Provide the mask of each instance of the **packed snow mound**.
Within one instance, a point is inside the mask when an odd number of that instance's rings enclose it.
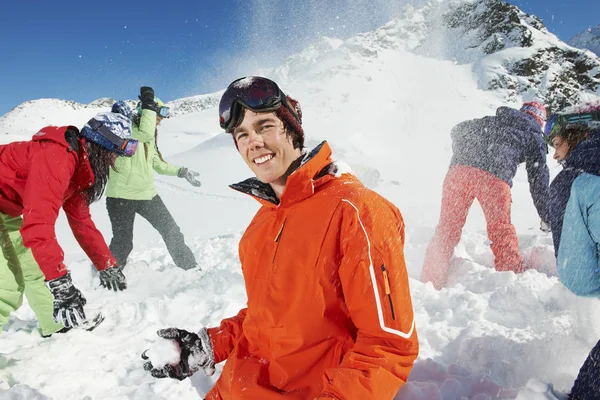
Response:
[[[222,318],[234,315],[246,305],[245,288],[237,254],[241,232],[188,241],[202,270],[183,271],[175,267],[162,242],[156,242],[134,250],[125,271],[129,284],[128,291],[113,293],[100,288],[97,275],[82,256],[67,259],[75,284],[86,295],[89,310],[102,310],[107,319],[93,332],[73,331],[43,340],[37,333],[35,319],[29,307],[22,307],[8,324],[0,342],[0,395],[16,396],[26,390],[41,399],[50,398],[156,399],[201,399],[214,383],[222,365],[217,366],[217,375],[208,378],[201,372],[182,382],[169,379],[157,380],[142,368],[141,354],[161,340],[155,333],[159,329],[173,326],[195,332],[206,326],[216,326]],[[458,253],[463,255],[453,263],[450,286],[439,291],[412,278],[410,282],[421,348],[420,355],[407,384],[399,393],[395,400],[475,398],[484,400],[499,398],[528,400],[561,398],[560,393],[568,390],[580,365],[599,334],[600,318],[596,300],[577,298],[559,283],[557,278],[532,270],[518,276],[510,272],[494,272],[484,233],[467,236],[462,242]],[[543,235],[537,240],[523,241],[525,254],[536,246],[551,252],[551,238]],[[408,234],[408,251],[425,239]],[[555,392],[547,384],[530,382],[531,378],[554,382]]]
[[[598,56],[600,56],[600,24],[594,27],[590,27],[578,34],[568,41],[568,44],[575,47],[588,50],[594,53]]]

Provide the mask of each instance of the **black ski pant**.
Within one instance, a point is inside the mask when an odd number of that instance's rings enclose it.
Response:
[[[132,200],[108,197],[106,201],[107,208],[112,227],[113,236],[109,248],[117,261],[117,265],[121,268],[125,266],[127,259],[133,248],[133,231],[135,215],[138,214],[144,218],[160,233],[171,256],[177,266],[185,270],[193,268],[197,265],[193,253],[185,243],[183,234],[158,194],[150,200]]]
[[[568,400],[600,400],[600,340],[591,351],[580,370],[573,387]]]

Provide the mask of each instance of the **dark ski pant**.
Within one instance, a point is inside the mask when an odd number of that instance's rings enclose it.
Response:
[[[133,200],[108,197],[106,203],[109,216],[112,225],[113,237],[109,247],[117,261],[117,265],[121,268],[125,266],[127,259],[133,248],[133,231],[135,215],[139,214],[144,218],[160,233],[171,256],[177,266],[185,270],[193,268],[197,265],[193,253],[185,243],[183,234],[158,194],[150,200]]]
[[[568,400],[600,400],[600,340],[591,351],[588,357],[581,368],[575,382]]]

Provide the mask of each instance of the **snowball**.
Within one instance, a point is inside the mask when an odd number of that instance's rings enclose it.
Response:
[[[175,365],[180,362],[180,349],[179,345],[176,341],[168,339],[164,339],[160,338],[147,350],[146,354],[155,368],[160,368],[168,364]]]

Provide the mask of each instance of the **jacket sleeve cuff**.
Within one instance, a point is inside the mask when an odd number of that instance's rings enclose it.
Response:
[[[95,267],[97,271],[102,271],[117,266],[116,259],[112,258],[101,264],[94,264],[94,268]]]
[[[215,365],[219,363],[226,360],[230,353],[219,348],[218,344],[219,344],[218,336],[221,329],[218,327],[214,328],[209,328],[206,330],[208,335],[213,353]]]

